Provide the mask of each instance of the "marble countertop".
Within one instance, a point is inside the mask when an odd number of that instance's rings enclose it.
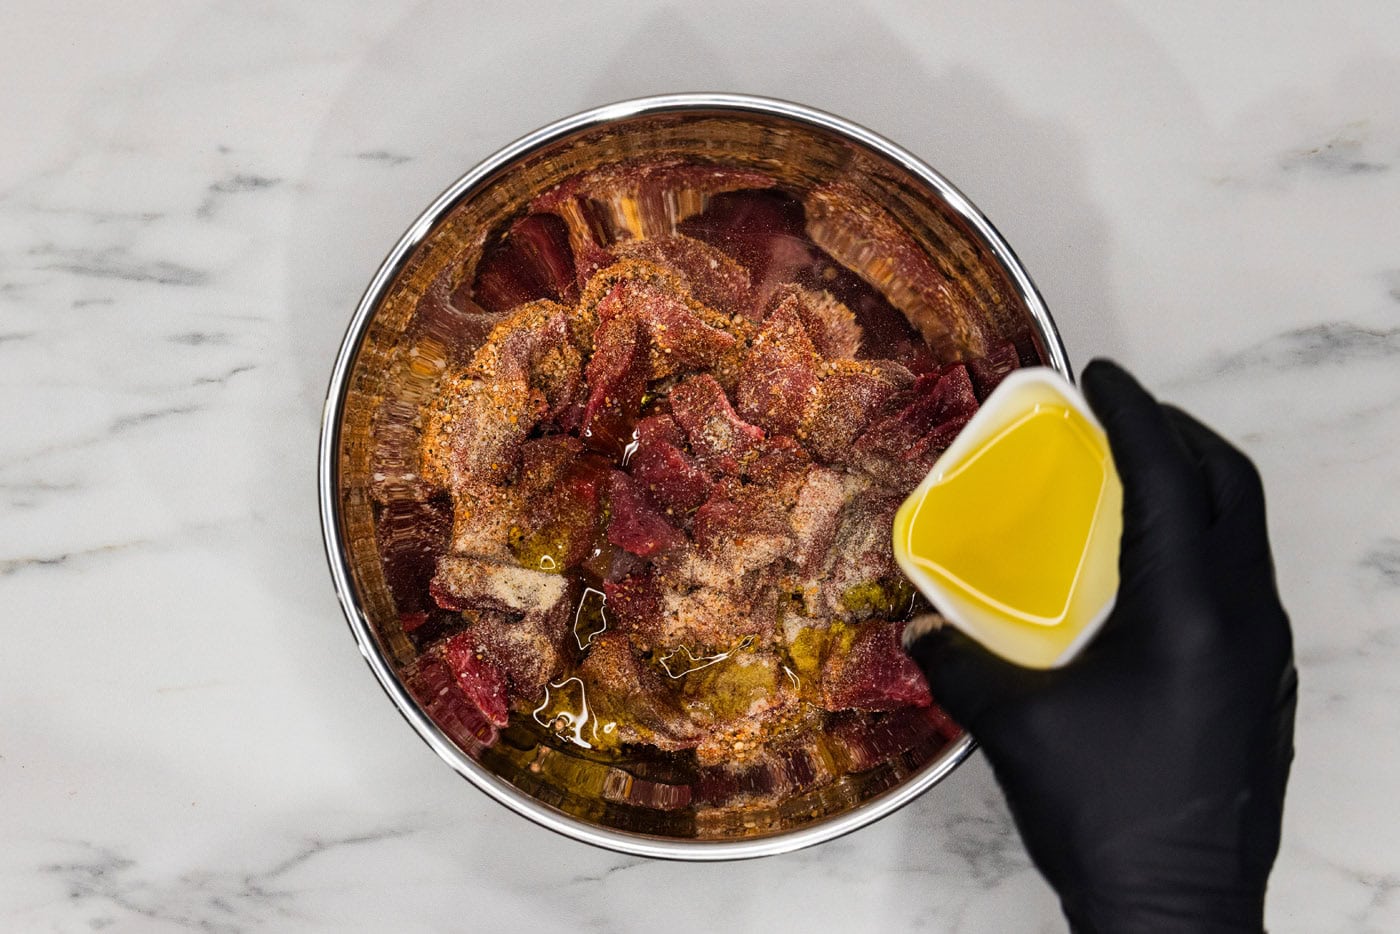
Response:
[[[1275,932],[1400,931],[1400,495],[1400,7],[1391,0],[1307,5],[1119,2],[863,3],[529,4],[426,2],[240,4],[167,0],[122,6],[26,2],[9,6],[0,48],[0,599],[5,621],[0,676],[0,930],[603,930],[1064,931],[1053,896],[1031,867],[980,755],[910,807],[850,837],[796,854],[740,864],[680,865],[612,855],[555,836],[492,804],[434,757],[375,686],[340,616],[321,552],[314,479],[317,422],[330,365],[354,303],[384,253],[436,192],[499,145],[559,116],[618,98],[676,90],[732,90],[790,98],[848,116],[906,145],[953,179],[1000,227],[1038,281],[1076,363],[1107,353],[1241,442],[1265,474],[1282,590],[1294,621],[1302,686],[1294,773],[1268,916]]]

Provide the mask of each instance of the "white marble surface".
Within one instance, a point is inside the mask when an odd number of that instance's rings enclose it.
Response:
[[[1053,898],[1029,865],[981,757],[903,812],[839,842],[761,862],[696,867],[623,858],[557,838],[490,803],[432,756],[374,685],[341,619],[321,556],[313,474],[317,419],[329,366],[353,304],[385,250],[435,193],[493,148],[551,119],[607,100],[669,90],[726,89],[783,96],[842,113],[904,143],[953,178],[1003,230],[1037,279],[1078,362],[1107,352],[1244,443],[1266,474],[1282,589],[1294,618],[1302,683],[1294,777],[1268,915],[1275,932],[1400,931],[1400,496],[1400,7],[1391,0],[1328,3],[739,3],[228,3],[168,1],[136,4],[8,3],[0,33],[0,443],[0,930],[564,930],[1063,931]]]

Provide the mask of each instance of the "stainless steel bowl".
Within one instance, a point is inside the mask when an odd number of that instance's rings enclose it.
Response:
[[[788,102],[740,95],[688,94],[645,98],[608,105],[558,121],[507,146],[457,180],[413,222],[375,274],[354,313],[331,375],[320,441],[319,488],[323,531],[332,577],[350,628],[376,678],[414,730],[456,771],[498,802],[545,827],[590,844],[644,856],[697,860],[747,858],[789,851],[840,836],[894,811],[941,780],[969,755],[974,743],[964,734],[937,749],[907,751],[863,775],[846,776],[836,791],[724,825],[729,830],[688,831],[642,807],[616,805],[616,798],[551,784],[549,779],[453,739],[409,693],[398,671],[412,656],[380,568],[369,491],[375,457],[391,456],[373,428],[375,411],[401,397],[404,412],[431,390],[443,366],[423,366],[423,347],[408,338],[418,300],[454,255],[481,253],[488,234],[538,193],[578,170],[621,158],[680,153],[805,181],[843,179],[879,202],[930,256],[954,257],[943,271],[958,277],[983,313],[1022,317],[1045,363],[1070,375],[1062,343],[1040,295],[1008,245],[980,212],[942,176],[898,145],[841,118]]]

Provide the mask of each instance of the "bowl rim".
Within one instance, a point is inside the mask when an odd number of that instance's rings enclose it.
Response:
[[[331,576],[342,610],[365,661],[402,716],[437,755],[491,799],[539,825],[577,841],[630,855],[693,861],[731,860],[781,854],[834,839],[889,815],[941,781],[971,754],[977,743],[967,733],[902,782],[844,812],[802,828],[742,840],[708,841],[637,833],[593,825],[533,798],[471,759],[418,707],[380,650],[355,593],[342,533],[338,489],[340,430],[350,374],[374,312],[412,254],[442,218],[482,182],[520,157],[587,129],[629,118],[696,111],[712,111],[777,117],[843,137],[895,163],[928,186],[980,236],[1005,269],[1031,317],[1051,367],[1073,380],[1063,343],[1043,299],[1008,243],[974,204],[937,171],[899,145],[853,122],[820,110],[780,99],[732,93],[676,93],[630,99],[600,106],[552,122],[499,149],[458,178],[417,217],[386,256],[361,297],[344,335],[334,364],[323,410],[318,453],[318,489],[323,540]]]

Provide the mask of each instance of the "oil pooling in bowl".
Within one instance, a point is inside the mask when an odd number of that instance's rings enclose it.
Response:
[[[895,515],[893,551],[903,570],[951,623],[1008,660],[1030,667],[1047,668],[1066,663],[1094,634],[1112,609],[1117,590],[1122,491],[1105,434],[1076,390],[1051,369],[1033,368],[1014,372],[994,392]]]

